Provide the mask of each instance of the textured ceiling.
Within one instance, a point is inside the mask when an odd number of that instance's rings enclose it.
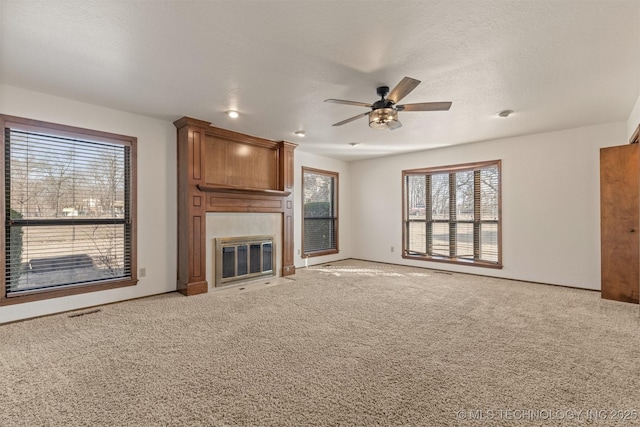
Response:
[[[287,140],[301,144],[299,149],[345,160],[355,160],[457,144],[621,120],[626,120],[640,91],[640,0],[624,1],[535,0],[411,1],[299,1],[241,0],[231,1],[1,0],[1,79],[3,83],[172,121],[184,115],[209,121],[216,126],[276,140]],[[403,127],[394,131],[370,129],[364,118],[336,128],[331,124],[368,110],[361,107],[324,103],[328,97],[372,103],[377,99],[376,86],[394,86],[404,75],[423,81],[402,103],[453,101],[450,112],[400,112]],[[495,116],[503,108],[516,111],[508,120]],[[232,108],[240,111],[240,117],[232,121],[223,112]],[[298,139],[292,132],[303,129],[308,136]]]

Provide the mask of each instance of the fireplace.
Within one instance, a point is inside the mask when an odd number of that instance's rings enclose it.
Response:
[[[178,130],[178,261],[177,290],[185,295],[194,295],[207,292],[210,286],[215,286],[217,274],[213,254],[215,250],[215,238],[249,236],[275,236],[275,240],[271,246],[271,259],[275,258],[275,263],[271,269],[275,276],[287,276],[295,274],[294,257],[294,220],[293,215],[294,151],[297,145],[286,141],[273,141],[214,127],[210,123],[188,117],[184,117],[174,122]],[[256,225],[263,222],[263,215],[276,226],[269,229],[256,229]],[[243,273],[244,264],[239,267],[237,258],[233,267]],[[244,222],[240,229],[233,227],[239,222]],[[249,222],[245,223],[245,215],[252,215]]]
[[[273,213],[240,213],[231,212],[227,213],[206,213],[207,266],[207,280],[211,288],[228,285],[246,279],[255,279],[261,275],[247,277],[247,275],[241,274],[237,281],[231,280],[221,281],[223,266],[220,261],[222,254],[218,255],[218,246],[220,242],[225,241],[229,242],[229,246],[236,246],[246,244],[256,244],[266,242],[269,238],[272,243],[271,249],[272,261],[274,262],[272,275],[278,277],[282,275],[280,268],[282,264],[282,215]],[[254,256],[253,262],[257,262]],[[242,265],[239,272],[242,273]],[[240,249],[241,253],[245,249]]]
[[[215,238],[215,244],[216,248],[215,253],[216,272],[215,285],[217,287],[266,276],[275,276],[275,253],[274,236],[244,236],[242,237],[235,237]]]

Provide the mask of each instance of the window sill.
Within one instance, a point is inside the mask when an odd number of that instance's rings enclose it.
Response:
[[[335,249],[330,249],[332,250],[326,250],[314,252],[304,253],[302,254],[302,258],[307,258],[335,254],[339,253],[339,250]]]
[[[127,279],[123,280],[95,283],[97,282],[76,285],[72,285],[56,288],[27,291],[13,295],[5,296],[0,296],[0,306],[4,306],[22,303],[25,303],[50,299],[106,290],[129,286],[133,286],[137,284],[137,279]]]
[[[407,259],[423,261],[444,263],[477,267],[496,269],[502,269],[503,265],[500,263],[493,263],[481,261],[467,260],[458,259],[441,257],[437,257],[423,256],[402,254],[402,258]]]

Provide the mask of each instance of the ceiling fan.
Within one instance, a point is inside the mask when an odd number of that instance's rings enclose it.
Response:
[[[404,77],[389,93],[389,87],[383,86],[377,88],[377,94],[382,98],[372,104],[361,102],[333,99],[326,99],[325,102],[359,106],[371,108],[371,111],[366,112],[336,123],[332,126],[340,126],[365,116],[369,116],[369,126],[376,129],[387,129],[394,130],[402,126],[398,119],[398,111],[444,111],[449,110],[452,104],[451,102],[432,102],[397,105],[397,103],[417,87],[420,81],[409,77]]]

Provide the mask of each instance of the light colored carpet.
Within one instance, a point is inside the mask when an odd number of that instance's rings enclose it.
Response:
[[[351,260],[299,270],[294,278],[232,288],[188,298],[173,294],[105,306],[97,313],[71,318],[70,313],[0,326],[0,426],[36,426],[378,425],[391,426],[495,425],[627,425],[640,423],[640,323],[637,306],[603,300],[595,292]],[[627,423],[614,422],[618,410],[626,411]]]

